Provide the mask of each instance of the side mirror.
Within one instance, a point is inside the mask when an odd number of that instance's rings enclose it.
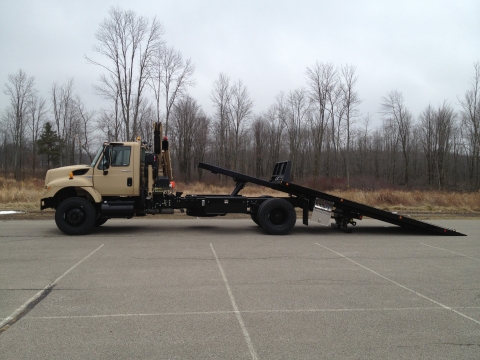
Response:
[[[108,174],[108,170],[110,166],[110,145],[106,145],[104,148],[103,153],[103,175],[107,175]]]

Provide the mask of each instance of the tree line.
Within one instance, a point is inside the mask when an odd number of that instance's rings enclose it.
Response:
[[[188,182],[205,180],[205,176],[196,166],[200,160],[263,178],[268,178],[276,161],[292,160],[292,174],[295,180],[321,188],[343,187],[350,188],[398,187],[467,190],[480,190],[480,61],[474,64],[473,73],[463,98],[455,100],[462,106],[458,113],[448,100],[435,106],[429,104],[415,117],[408,108],[400,90],[390,90],[379,102],[380,125],[372,125],[372,114],[361,114],[359,109],[362,99],[357,90],[356,66],[318,62],[305,68],[304,86],[279,93],[266,111],[254,113],[254,103],[245,84],[221,72],[213,82],[210,97],[214,109],[212,114],[206,114],[199,103],[187,91],[195,83],[193,62],[164,41],[162,24],[155,18],[150,20],[131,11],[112,7],[95,34],[94,54],[84,57],[93,65],[102,68],[103,72],[93,90],[105,101],[106,107],[94,110],[89,108],[75,91],[74,80],[69,78],[64,84],[53,83],[46,99],[35,89],[35,79],[21,70],[9,76],[3,90],[10,102],[0,113],[0,171],[19,180],[26,176],[42,176],[47,168],[91,161],[97,147],[104,141],[132,141],[138,136],[150,143],[152,138],[152,121],[163,121],[166,135],[171,139],[175,178]],[[206,180],[226,182],[220,175],[218,179],[210,177]]]

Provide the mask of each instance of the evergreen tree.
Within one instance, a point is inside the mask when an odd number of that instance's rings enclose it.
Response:
[[[46,122],[43,127],[43,130],[39,140],[37,142],[39,149],[39,154],[46,155],[47,159],[47,168],[50,169],[50,163],[54,166],[59,163],[61,147],[61,139],[54,130],[53,132],[50,122]]]

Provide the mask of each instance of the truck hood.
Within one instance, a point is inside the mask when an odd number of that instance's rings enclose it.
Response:
[[[74,176],[85,175],[89,172],[91,172],[93,168],[88,165],[74,165],[70,166],[67,166],[48,170],[46,174],[45,181],[45,186],[52,181],[59,178],[63,178],[68,179],[70,172],[74,172]]]

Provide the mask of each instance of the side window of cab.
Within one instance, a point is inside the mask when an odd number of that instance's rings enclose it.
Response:
[[[113,148],[112,146],[111,162],[111,166],[128,166],[130,165],[130,161],[131,147],[129,146],[114,146]]]
[[[115,167],[129,166],[130,164],[131,147],[129,146],[117,145],[119,146],[114,146],[110,148],[110,157],[111,161],[110,166]],[[98,163],[97,169],[104,170],[106,160],[104,155]]]

